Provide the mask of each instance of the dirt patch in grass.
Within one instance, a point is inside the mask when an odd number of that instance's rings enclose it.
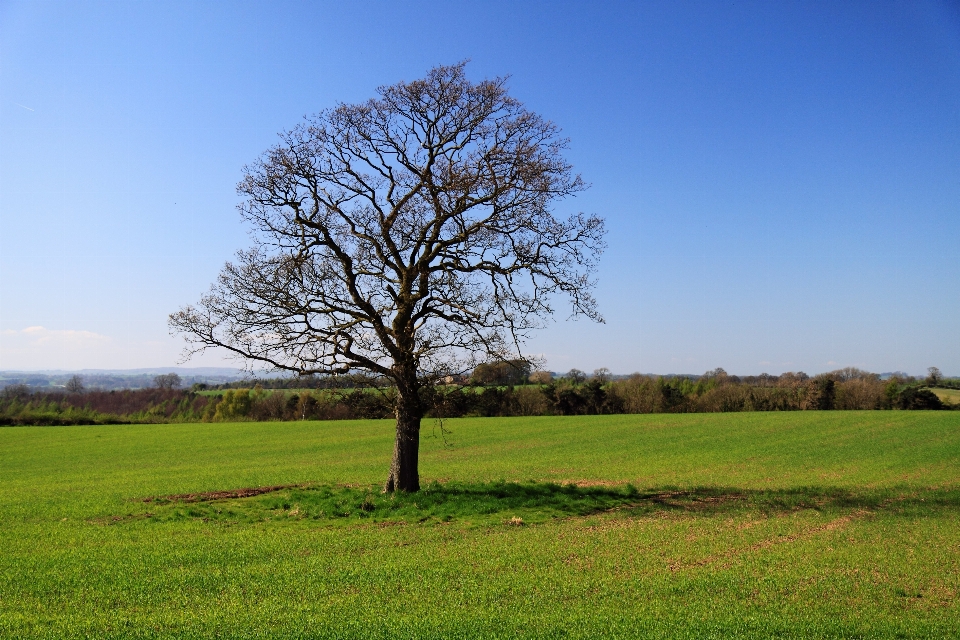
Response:
[[[706,509],[718,505],[746,500],[747,496],[742,493],[734,491],[724,491],[712,492],[708,489],[701,489],[689,491],[685,490],[665,491],[651,494],[646,497],[649,501],[666,506],[688,510]]]
[[[558,483],[562,485],[572,485],[579,488],[602,487],[621,487],[627,485],[628,483],[624,481],[589,480],[565,480]]]
[[[183,502],[187,503],[252,497],[268,493],[294,488],[303,488],[305,484],[288,484],[263,487],[245,488],[227,490],[159,496],[145,498],[141,501],[146,503],[159,502]]]

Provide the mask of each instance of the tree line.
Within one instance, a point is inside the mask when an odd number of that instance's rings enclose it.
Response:
[[[177,422],[199,421],[207,405],[215,401],[213,397],[202,395],[192,391],[172,388],[154,388],[130,390],[112,390],[32,392],[23,384],[5,387],[0,394],[0,425],[64,425]]]
[[[897,375],[883,379],[879,375],[850,367],[814,376],[801,373],[736,377],[719,368],[699,376],[657,376],[636,374],[616,377],[603,368],[590,375],[575,369],[561,376],[541,371],[532,371],[522,362],[478,366],[470,376],[420,389],[420,397],[428,418],[482,417],[762,411],[843,410],[926,410],[960,409],[960,405],[942,401],[931,388],[960,388],[960,379],[947,379],[933,367],[926,378]],[[262,381],[279,387],[271,389],[262,384],[214,391],[198,388],[180,389],[172,377],[157,377],[156,388],[118,391],[83,391],[79,380],[72,391],[31,392],[25,387],[7,387],[0,395],[0,425],[112,424],[117,423],[382,419],[394,417],[397,390],[381,381],[363,375],[347,379],[314,379],[310,388],[295,388],[297,379]]]

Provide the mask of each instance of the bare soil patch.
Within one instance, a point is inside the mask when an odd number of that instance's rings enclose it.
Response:
[[[196,502],[201,502],[225,499],[245,498],[292,488],[307,486],[303,484],[280,485],[205,492],[146,497],[142,501],[146,503],[157,502],[172,502],[176,501],[189,503]]]

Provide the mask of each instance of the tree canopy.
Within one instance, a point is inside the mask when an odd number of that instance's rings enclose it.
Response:
[[[377,97],[361,104],[342,104],[311,117],[281,136],[281,141],[248,167],[238,189],[244,200],[240,211],[253,230],[253,246],[224,267],[218,280],[200,302],[171,315],[170,326],[188,339],[191,351],[222,347],[250,362],[301,374],[343,374],[362,369],[390,380],[398,388],[397,445],[387,489],[417,490],[416,449],[422,412],[418,389],[444,376],[470,370],[477,362],[523,359],[522,344],[553,313],[552,294],[564,294],[574,314],[601,321],[591,291],[596,260],[604,245],[604,220],[594,215],[553,216],[551,205],[586,188],[562,154],[568,146],[558,127],[508,95],[505,78],[469,82],[462,64],[432,68],[426,78],[379,88]]]

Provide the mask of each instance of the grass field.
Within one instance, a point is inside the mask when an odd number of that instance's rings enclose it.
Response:
[[[651,637],[656,638],[960,638],[960,412],[884,412],[706,414],[450,420],[447,441],[425,420],[421,468],[426,491],[392,499],[377,493],[391,450],[391,423],[383,421],[141,425],[0,429],[0,636],[14,638],[475,638]],[[168,496],[275,485],[298,485],[252,497],[211,500]]]
[[[960,404],[960,390],[956,389],[936,388],[929,389],[938,396],[941,401],[952,404]]]

